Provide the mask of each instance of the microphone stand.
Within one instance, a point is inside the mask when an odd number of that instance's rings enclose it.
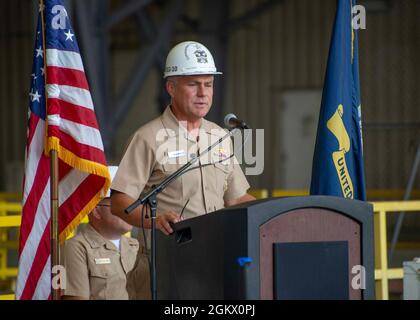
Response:
[[[136,208],[140,205],[149,205],[151,209],[151,262],[152,266],[151,271],[151,282],[152,300],[157,300],[157,285],[156,262],[156,218],[157,198],[157,194],[161,192],[173,181],[177,178],[182,175],[202,156],[206,154],[228,137],[230,137],[237,128],[237,127],[228,130],[226,135],[221,138],[216,142],[207,148],[198,156],[193,157],[190,161],[178,169],[159,184],[152,188],[144,197],[140,198],[134,202],[128,207],[124,210],[126,214],[129,214]]]

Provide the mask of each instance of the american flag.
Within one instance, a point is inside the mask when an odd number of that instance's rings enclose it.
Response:
[[[23,207],[20,234],[18,276],[16,290],[16,299],[51,299],[50,204],[50,165],[49,150],[57,150],[59,161],[59,235],[61,243],[87,214],[92,210],[109,187],[110,181],[102,141],[77,42],[66,11],[61,0],[46,0],[44,5],[40,4],[29,96],[29,116],[27,136],[25,175],[23,190]],[[44,10],[44,29],[41,15]],[[45,51],[43,44],[45,38]]]

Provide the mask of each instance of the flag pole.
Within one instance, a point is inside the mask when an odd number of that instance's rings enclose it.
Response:
[[[58,157],[57,150],[53,149],[49,150],[50,156],[50,211],[51,215],[50,224],[51,257],[51,294],[53,300],[61,300],[61,290],[53,285],[54,283],[53,278],[53,274],[54,267],[60,265],[60,254],[58,228],[59,195],[58,182]],[[44,72],[45,89],[46,91],[47,77],[46,54],[45,36],[44,1],[40,0],[40,5],[42,24],[43,47],[44,59],[44,66],[45,74]],[[47,109],[48,101],[47,91],[44,93],[46,110]],[[48,112],[46,112],[47,115],[46,120],[47,124],[46,128],[48,129]],[[46,135],[46,143],[48,143],[48,131]]]
[[[51,266],[52,268],[51,277],[53,277],[53,271],[54,266],[58,266],[60,263],[60,254],[58,228],[58,211],[59,205],[58,200],[59,196],[58,185],[58,155],[56,150],[50,150],[51,172]],[[61,300],[61,293],[60,288],[55,288],[52,284],[52,300]],[[51,281],[53,285],[54,281]]]

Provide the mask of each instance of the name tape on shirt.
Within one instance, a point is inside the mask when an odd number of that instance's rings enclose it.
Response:
[[[175,150],[177,151],[172,151],[168,152],[168,157],[171,158],[176,158],[186,156],[186,151],[184,150]]]
[[[95,258],[95,264],[111,264],[111,262],[110,258]]]

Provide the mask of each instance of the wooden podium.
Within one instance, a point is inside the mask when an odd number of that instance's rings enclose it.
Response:
[[[183,221],[174,225],[174,233],[169,237],[157,232],[157,283],[158,299],[370,299],[374,299],[374,274],[373,213],[372,206],[366,202],[326,196],[310,196],[306,197],[273,198],[252,202]]]

